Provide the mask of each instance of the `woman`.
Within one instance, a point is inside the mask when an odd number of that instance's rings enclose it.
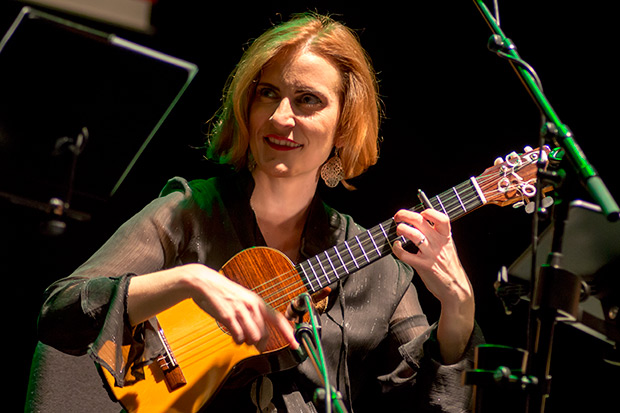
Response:
[[[97,360],[116,374],[116,380],[129,382],[140,363],[153,358],[155,350],[150,346],[148,320],[188,297],[225,327],[236,342],[263,347],[271,328],[283,335],[292,349],[298,348],[291,325],[281,314],[273,311],[257,294],[233,282],[216,271],[239,251],[260,244],[280,250],[293,262],[299,262],[361,232],[352,219],[325,206],[316,195],[320,175],[330,187],[358,175],[376,162],[378,129],[380,112],[374,73],[355,35],[346,27],[324,16],[302,15],[269,30],[251,44],[230,79],[212,133],[208,157],[234,167],[235,172],[204,181],[171,180],[158,198],[125,224],[96,254],[70,276],[51,285],[41,315],[39,326],[42,340],[64,351],[80,355],[89,350]],[[448,217],[429,209],[420,214],[401,210],[394,216],[398,232],[420,248],[416,255],[404,250],[398,241],[392,246],[395,258],[388,256],[329,286],[331,291],[321,315],[322,339],[330,378],[348,408],[363,412],[371,400],[455,411],[467,409],[469,391],[460,385],[460,373],[466,368],[479,333],[474,331],[474,293],[452,243]],[[256,381],[247,388],[220,391],[207,407],[218,411],[217,405],[231,409],[276,409],[298,411],[312,408],[313,392],[321,383],[308,360],[296,368],[268,376],[273,396],[256,403]],[[441,301],[441,314],[437,324],[429,328],[411,281],[413,273],[408,264],[414,267],[426,286]],[[117,352],[102,358],[102,346],[113,340]],[[388,399],[378,398],[384,390],[392,390]],[[123,353],[122,346],[130,344],[131,351]]]

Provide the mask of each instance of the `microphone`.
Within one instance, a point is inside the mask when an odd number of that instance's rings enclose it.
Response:
[[[309,324],[304,322],[303,318],[305,313],[309,311],[304,298],[304,293],[292,299],[285,311],[285,317],[290,321],[295,323],[295,332],[294,334],[296,339],[300,345],[294,353],[294,355],[300,363],[308,357],[308,342],[312,342],[313,333]]]
[[[296,323],[301,323],[306,312],[308,312],[308,308],[305,300],[303,295],[299,295],[291,300],[285,312],[285,317],[291,321],[298,322]]]

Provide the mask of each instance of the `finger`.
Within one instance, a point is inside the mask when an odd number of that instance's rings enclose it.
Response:
[[[404,249],[401,241],[397,241],[392,245],[392,249],[395,256],[402,261],[414,267],[414,268],[421,264],[424,259],[424,255],[419,252],[417,253],[412,253]]]
[[[434,223],[420,213],[415,212],[410,210],[399,210],[395,215],[393,219],[398,223],[403,223],[403,222],[420,229],[426,231],[434,228]]]
[[[224,326],[228,331],[230,335],[236,344],[243,344],[245,341],[245,336],[243,330],[241,326],[235,318],[225,321],[221,321]]]
[[[254,345],[260,341],[267,334],[264,321],[261,313],[260,306],[262,300],[258,299],[256,304],[251,301],[248,301],[240,297],[238,304],[228,310],[223,311],[217,319],[226,328],[236,344],[243,344]]]
[[[450,218],[445,214],[441,212],[431,209],[423,211],[420,214],[425,221],[431,221],[433,224],[433,228],[440,234],[444,236],[449,236],[451,232]]]
[[[397,235],[403,236],[409,240],[415,245],[419,248],[421,246],[426,242],[426,235],[419,229],[408,224],[399,224],[397,228]]]
[[[246,344],[253,345],[262,340],[267,334],[265,323],[261,311],[262,301],[257,304],[249,303],[245,309],[242,308],[238,315],[238,320],[244,330],[244,338]]]
[[[417,226],[421,225],[424,220],[420,214],[416,212],[409,210],[404,209],[397,211],[393,218],[395,222],[399,223],[403,222],[413,226]]]
[[[300,346],[295,338],[293,328],[288,320],[280,313],[274,310],[270,306],[265,306],[265,317],[267,321],[283,335],[293,350],[297,349]]]

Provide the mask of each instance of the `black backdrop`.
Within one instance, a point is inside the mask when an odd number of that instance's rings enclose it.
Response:
[[[293,13],[310,9],[334,14],[360,33],[362,43],[370,53],[378,73],[387,117],[383,124],[380,162],[355,182],[359,190],[350,193],[343,189],[325,192],[326,200],[338,209],[354,216],[362,225],[371,226],[390,216],[397,208],[417,205],[416,190],[422,188],[429,194],[438,193],[491,166],[495,157],[538,143],[539,112],[508,63],[489,52],[485,45],[491,33],[472,2],[392,2],[348,5],[344,2],[303,2],[301,6],[291,6],[292,1],[245,5],[161,0],[154,9],[155,35],[138,34],[92,22],[87,23],[197,64],[201,71],[112,200],[94,212],[91,222],[71,222],[63,237],[47,238],[38,231],[41,215],[25,208],[1,203],[5,327],[13,370],[14,396],[20,404],[25,391],[30,360],[36,339],[36,319],[43,289],[52,281],[70,272],[100,245],[116,227],[156,195],[169,176],[180,175],[189,178],[207,177],[212,171],[195,147],[202,144],[202,125],[217,108],[223,83],[241,54],[243,45],[273,23]],[[617,130],[613,127],[617,108],[618,78],[614,76],[612,14],[604,8],[578,2],[525,0],[518,2],[500,2],[502,30],[515,42],[522,57],[537,70],[553,108],[574,133],[583,150],[617,197],[620,191],[617,173],[614,169]],[[464,264],[476,289],[479,321],[490,343],[524,346],[526,312],[523,304],[510,316],[505,315],[491,288],[499,267],[511,264],[529,244],[531,218],[521,209],[486,207],[453,223],[453,231]],[[616,404],[620,372],[601,361],[607,345],[581,332],[560,325],[556,335],[552,364],[553,390],[547,411],[579,410],[612,411]],[[0,32],[5,32],[21,5],[4,1],[0,9]],[[574,181],[568,187],[566,198],[589,198]],[[432,318],[437,309],[434,299],[421,294]]]

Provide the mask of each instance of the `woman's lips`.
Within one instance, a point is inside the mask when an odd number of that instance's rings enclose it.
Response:
[[[278,136],[274,135],[267,135],[264,139],[267,144],[272,148],[276,150],[283,151],[288,151],[296,149],[302,147],[303,145],[297,143],[292,140]]]

